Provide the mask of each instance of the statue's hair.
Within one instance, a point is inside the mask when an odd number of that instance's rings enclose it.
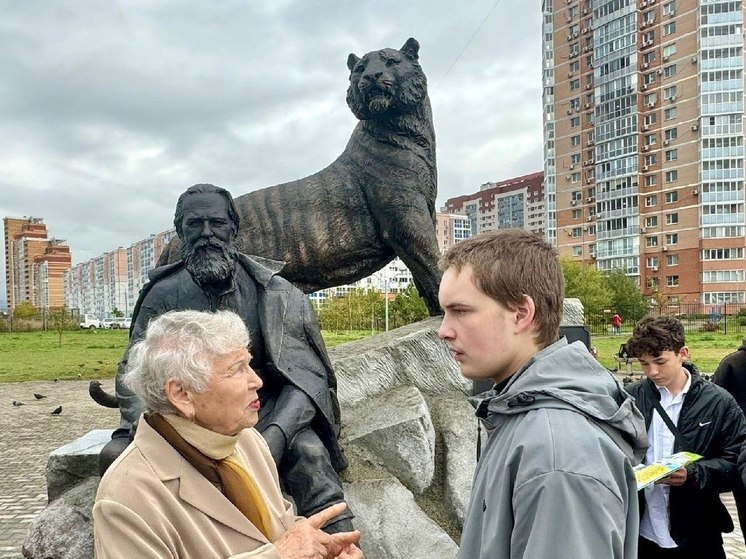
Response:
[[[657,317],[649,316],[642,319],[636,324],[632,336],[628,341],[626,346],[630,356],[638,358],[645,354],[654,357],[660,356],[662,352],[667,351],[679,352],[681,348],[685,346],[685,331],[682,323],[675,317],[665,315]]]
[[[535,341],[544,348],[559,339],[559,328],[563,311],[564,287],[564,277],[555,249],[538,235],[522,229],[505,229],[483,233],[455,244],[440,258],[439,267],[443,272],[451,268],[460,273],[465,266],[471,266],[473,282],[482,292],[508,309],[513,310],[523,301],[525,295],[531,296],[535,306]]]
[[[221,195],[225,199],[227,204],[229,217],[234,226],[234,231],[239,231],[240,219],[232,196],[229,191],[221,187],[206,183],[201,184],[196,184],[188,188],[185,192],[181,194],[177,201],[174,218],[174,224],[178,237],[182,239],[182,224],[184,216],[184,210],[183,206],[188,196],[196,194],[209,194],[213,193]]]
[[[211,373],[214,358],[249,347],[249,336],[245,325],[239,316],[230,311],[220,311],[213,313],[189,310],[168,312],[153,320],[148,326],[144,338],[134,344],[129,351],[127,371],[124,378],[125,383],[142,401],[147,412],[156,413],[172,413],[176,411],[167,398],[165,391],[166,382],[170,377],[179,380],[185,388],[200,393],[206,389]]]

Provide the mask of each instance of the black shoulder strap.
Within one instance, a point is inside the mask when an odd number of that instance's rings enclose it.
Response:
[[[654,393],[650,382],[645,380],[644,384],[646,388],[650,393],[649,395],[652,401],[654,407],[674,437],[679,446],[680,449],[685,450],[686,448],[681,434],[676,426],[660,404],[659,397]]]

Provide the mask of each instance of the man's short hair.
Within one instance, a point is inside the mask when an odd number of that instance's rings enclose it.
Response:
[[[174,224],[178,236],[182,239],[182,225],[184,214],[184,210],[183,206],[188,196],[196,194],[211,194],[213,193],[221,195],[226,201],[229,218],[233,223],[236,231],[238,231],[240,223],[240,218],[231,194],[226,189],[207,183],[196,184],[188,188],[185,192],[180,195],[176,205],[174,220]]]
[[[685,333],[683,325],[679,320],[671,316],[661,316],[655,317],[649,316],[642,319],[636,324],[632,336],[626,344],[631,357],[638,358],[643,355],[648,355],[654,357],[660,356],[662,352],[667,351],[678,352],[685,345]]]
[[[467,265],[471,266],[476,287],[509,310],[514,310],[527,294],[533,299],[535,307],[536,342],[544,348],[559,339],[559,328],[563,311],[564,287],[564,277],[555,249],[538,235],[521,229],[506,229],[483,233],[453,245],[440,259],[439,266],[442,271],[452,268],[459,272]]]

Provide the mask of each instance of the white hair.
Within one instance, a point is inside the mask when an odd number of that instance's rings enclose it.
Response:
[[[249,336],[245,325],[239,316],[230,311],[213,312],[187,311],[169,311],[150,322],[144,337],[130,348],[128,364],[124,382],[141,400],[146,411],[153,413],[176,413],[175,409],[169,401],[165,392],[166,381],[170,378],[178,379],[185,388],[200,393],[206,389],[209,379],[214,358],[249,347]]]

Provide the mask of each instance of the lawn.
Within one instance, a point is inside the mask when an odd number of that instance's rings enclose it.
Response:
[[[61,347],[58,346],[58,334],[53,332],[0,333],[0,382],[63,379],[100,379],[113,377],[127,342],[127,332],[122,330],[80,330],[64,332]],[[687,338],[693,360],[703,373],[712,373],[725,355],[735,350],[741,344],[742,334],[690,333]],[[598,348],[600,363],[609,368],[617,367],[614,357],[621,343],[628,339],[628,333],[618,336],[594,336],[591,343]],[[343,343],[360,339],[370,335],[370,331],[334,332],[323,331],[323,336],[329,348]],[[639,365],[633,364],[633,371],[640,372]]]
[[[743,337],[741,333],[728,334],[714,333],[687,333],[686,338],[692,359],[702,373],[712,373],[717,367],[722,358],[726,355],[736,350],[740,345]],[[618,351],[621,344],[627,341],[629,334],[623,334],[618,336],[593,336],[591,343],[597,348],[600,362],[605,366],[612,369],[617,366],[614,356]],[[639,365],[634,362],[633,367],[634,372],[641,372]]]
[[[63,333],[61,348],[58,344],[58,333],[51,332],[0,333],[0,382],[64,379],[101,379],[115,376],[118,362],[121,358],[127,343],[128,332],[124,330],[99,330],[68,331]],[[328,347],[370,336],[370,331],[353,332],[321,332]]]

